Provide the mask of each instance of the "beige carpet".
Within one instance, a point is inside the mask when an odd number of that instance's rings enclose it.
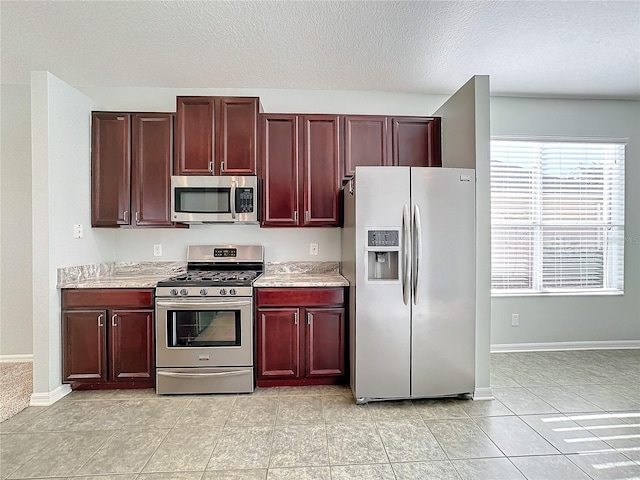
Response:
[[[30,362],[18,363],[0,363],[0,422],[9,418],[21,411],[29,405],[30,397],[33,391],[32,366],[34,365]]]

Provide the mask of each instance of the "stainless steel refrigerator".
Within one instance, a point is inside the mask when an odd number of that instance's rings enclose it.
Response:
[[[475,382],[475,170],[446,168],[386,167],[357,167],[355,175],[344,189],[344,224],[342,232],[342,273],[350,282],[350,383],[357,404],[375,400],[447,396],[474,392]]]

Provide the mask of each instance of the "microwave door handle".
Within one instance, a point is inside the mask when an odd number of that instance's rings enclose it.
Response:
[[[231,209],[230,207],[231,212],[231,216],[235,221],[236,215],[236,204],[235,200],[236,194],[236,190],[237,186],[235,178],[231,180],[231,190],[230,195],[231,197],[230,201]]]

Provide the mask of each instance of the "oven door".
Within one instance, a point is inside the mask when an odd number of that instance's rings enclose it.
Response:
[[[214,299],[164,298],[156,298],[156,367],[212,367],[253,366],[253,341],[252,298],[218,298]]]

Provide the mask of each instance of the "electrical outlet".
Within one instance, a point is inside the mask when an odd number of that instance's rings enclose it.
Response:
[[[519,314],[514,313],[514,314],[511,315],[512,326],[519,326]]]
[[[73,238],[78,239],[82,239],[83,237],[83,225],[81,224],[74,224],[73,227]]]
[[[162,245],[160,244],[154,244],[153,249],[153,254],[155,257],[159,257],[162,256]]]
[[[316,256],[318,255],[319,245],[318,243],[310,243],[310,249],[309,254],[312,256]]]

